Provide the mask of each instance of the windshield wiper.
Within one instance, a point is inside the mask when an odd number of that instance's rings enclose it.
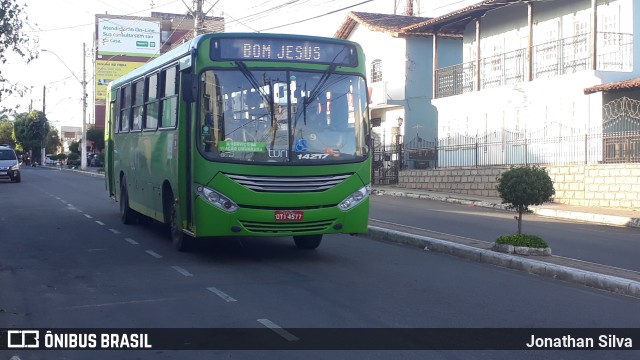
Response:
[[[267,103],[271,103],[269,95],[260,84],[251,71],[244,62],[239,61],[235,61],[235,63],[238,68],[243,75],[263,98]]]
[[[316,99],[325,88],[324,86],[337,67],[337,64],[330,64],[329,68],[324,72],[314,87],[310,92],[309,96],[304,98],[303,103],[303,109],[302,114],[304,123],[306,126],[306,119],[307,107],[316,100]],[[295,128],[297,124],[297,120],[299,119],[300,115],[295,117],[294,128]],[[304,87],[305,95],[306,93],[306,81]]]

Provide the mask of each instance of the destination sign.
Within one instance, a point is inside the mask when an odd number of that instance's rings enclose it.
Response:
[[[357,52],[355,46],[348,44],[297,39],[261,38],[222,38],[212,39],[211,48],[211,59],[216,60],[241,60],[278,61],[332,64],[344,66],[357,66]]]

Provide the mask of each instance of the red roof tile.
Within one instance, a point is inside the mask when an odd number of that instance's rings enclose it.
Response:
[[[584,93],[588,95],[594,93],[602,91],[613,91],[640,88],[640,78],[633,79],[616,82],[605,84],[598,85],[584,89]]]
[[[335,38],[347,39],[357,24],[361,25],[373,31],[386,33],[394,37],[406,36],[402,29],[415,24],[423,22],[430,18],[412,16],[384,14],[357,12],[350,12],[334,35]],[[410,34],[416,36],[425,35],[431,35],[431,33],[414,32]]]
[[[431,19],[427,20],[422,23],[411,25],[401,30],[406,33],[413,33],[414,31],[436,33],[441,36],[448,35],[462,35],[468,23],[485,15],[485,13],[498,8],[520,4],[525,4],[530,2],[547,1],[550,0],[484,0],[477,3]]]

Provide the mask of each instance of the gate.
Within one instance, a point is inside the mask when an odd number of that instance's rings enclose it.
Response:
[[[389,185],[398,183],[399,176],[399,172],[402,167],[402,143],[386,145],[378,143],[374,143],[373,151],[372,180],[374,185]]]

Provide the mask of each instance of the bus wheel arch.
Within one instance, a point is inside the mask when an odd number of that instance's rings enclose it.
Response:
[[[162,200],[163,218],[163,222],[169,226],[171,219],[171,213],[172,207],[175,201],[171,185],[170,185],[169,181],[165,180],[162,185]]]
[[[127,224],[127,225],[136,223],[138,219],[138,215],[136,211],[130,208],[129,204],[129,200],[127,187],[126,178],[122,172],[120,175],[120,188],[119,205],[120,215],[122,223]]]
[[[191,249],[192,241],[193,239],[188,235],[182,231],[181,220],[180,220],[178,203],[176,200],[170,184],[166,181],[162,185],[163,213],[163,217],[168,227],[171,240],[175,248],[179,251],[187,251]]]

